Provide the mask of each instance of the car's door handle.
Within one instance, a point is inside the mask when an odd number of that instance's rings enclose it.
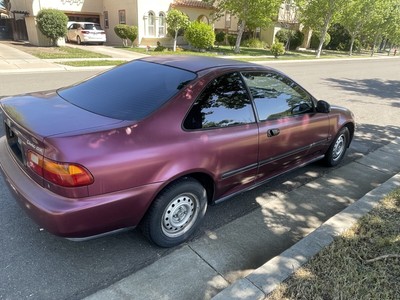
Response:
[[[280,131],[278,128],[273,128],[275,129],[269,129],[267,132],[267,136],[270,137],[279,135]]]

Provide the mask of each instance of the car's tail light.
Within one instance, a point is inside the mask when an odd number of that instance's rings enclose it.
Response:
[[[93,177],[88,170],[87,170],[82,166],[78,164],[58,162],[48,159],[32,151],[28,151],[27,162],[29,168],[33,170],[33,171],[47,180],[58,185],[66,187],[75,187],[87,185],[92,184],[94,181]]]
[[[82,30],[81,33],[84,34],[89,34],[90,32],[86,30]]]

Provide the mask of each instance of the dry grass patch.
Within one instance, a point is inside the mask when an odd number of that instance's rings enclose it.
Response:
[[[369,214],[364,217],[351,229],[347,231],[295,273],[292,277],[279,286],[275,291],[266,298],[267,300],[288,299],[372,299],[386,300],[400,299],[400,188],[389,195]]]

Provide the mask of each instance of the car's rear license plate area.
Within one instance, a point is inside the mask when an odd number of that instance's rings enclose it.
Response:
[[[22,163],[24,162],[24,157],[23,153],[22,142],[21,140],[15,132],[5,123],[5,128],[7,139],[8,144],[10,148],[14,154],[17,159]]]

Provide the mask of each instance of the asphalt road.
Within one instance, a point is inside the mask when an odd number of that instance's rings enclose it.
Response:
[[[79,299],[107,286],[121,278],[133,273],[176,249],[161,249],[148,244],[139,231],[135,230],[86,242],[73,242],[53,236],[42,230],[26,216],[13,200],[0,177],[0,254],[0,299]],[[357,134],[345,160],[345,164],[384,145],[400,134],[400,72],[399,74],[400,59],[381,59],[338,62],[309,62],[275,63],[270,65],[285,72],[319,98],[334,104],[345,106],[353,110],[358,122]],[[206,231],[218,228],[258,208],[255,198],[256,194],[274,191],[287,192],[331,170],[316,163],[281,177],[250,193],[243,194],[209,209],[204,223],[194,239],[198,238]],[[0,96],[51,89],[70,84],[94,74],[94,72],[61,72],[48,73],[0,75]]]

